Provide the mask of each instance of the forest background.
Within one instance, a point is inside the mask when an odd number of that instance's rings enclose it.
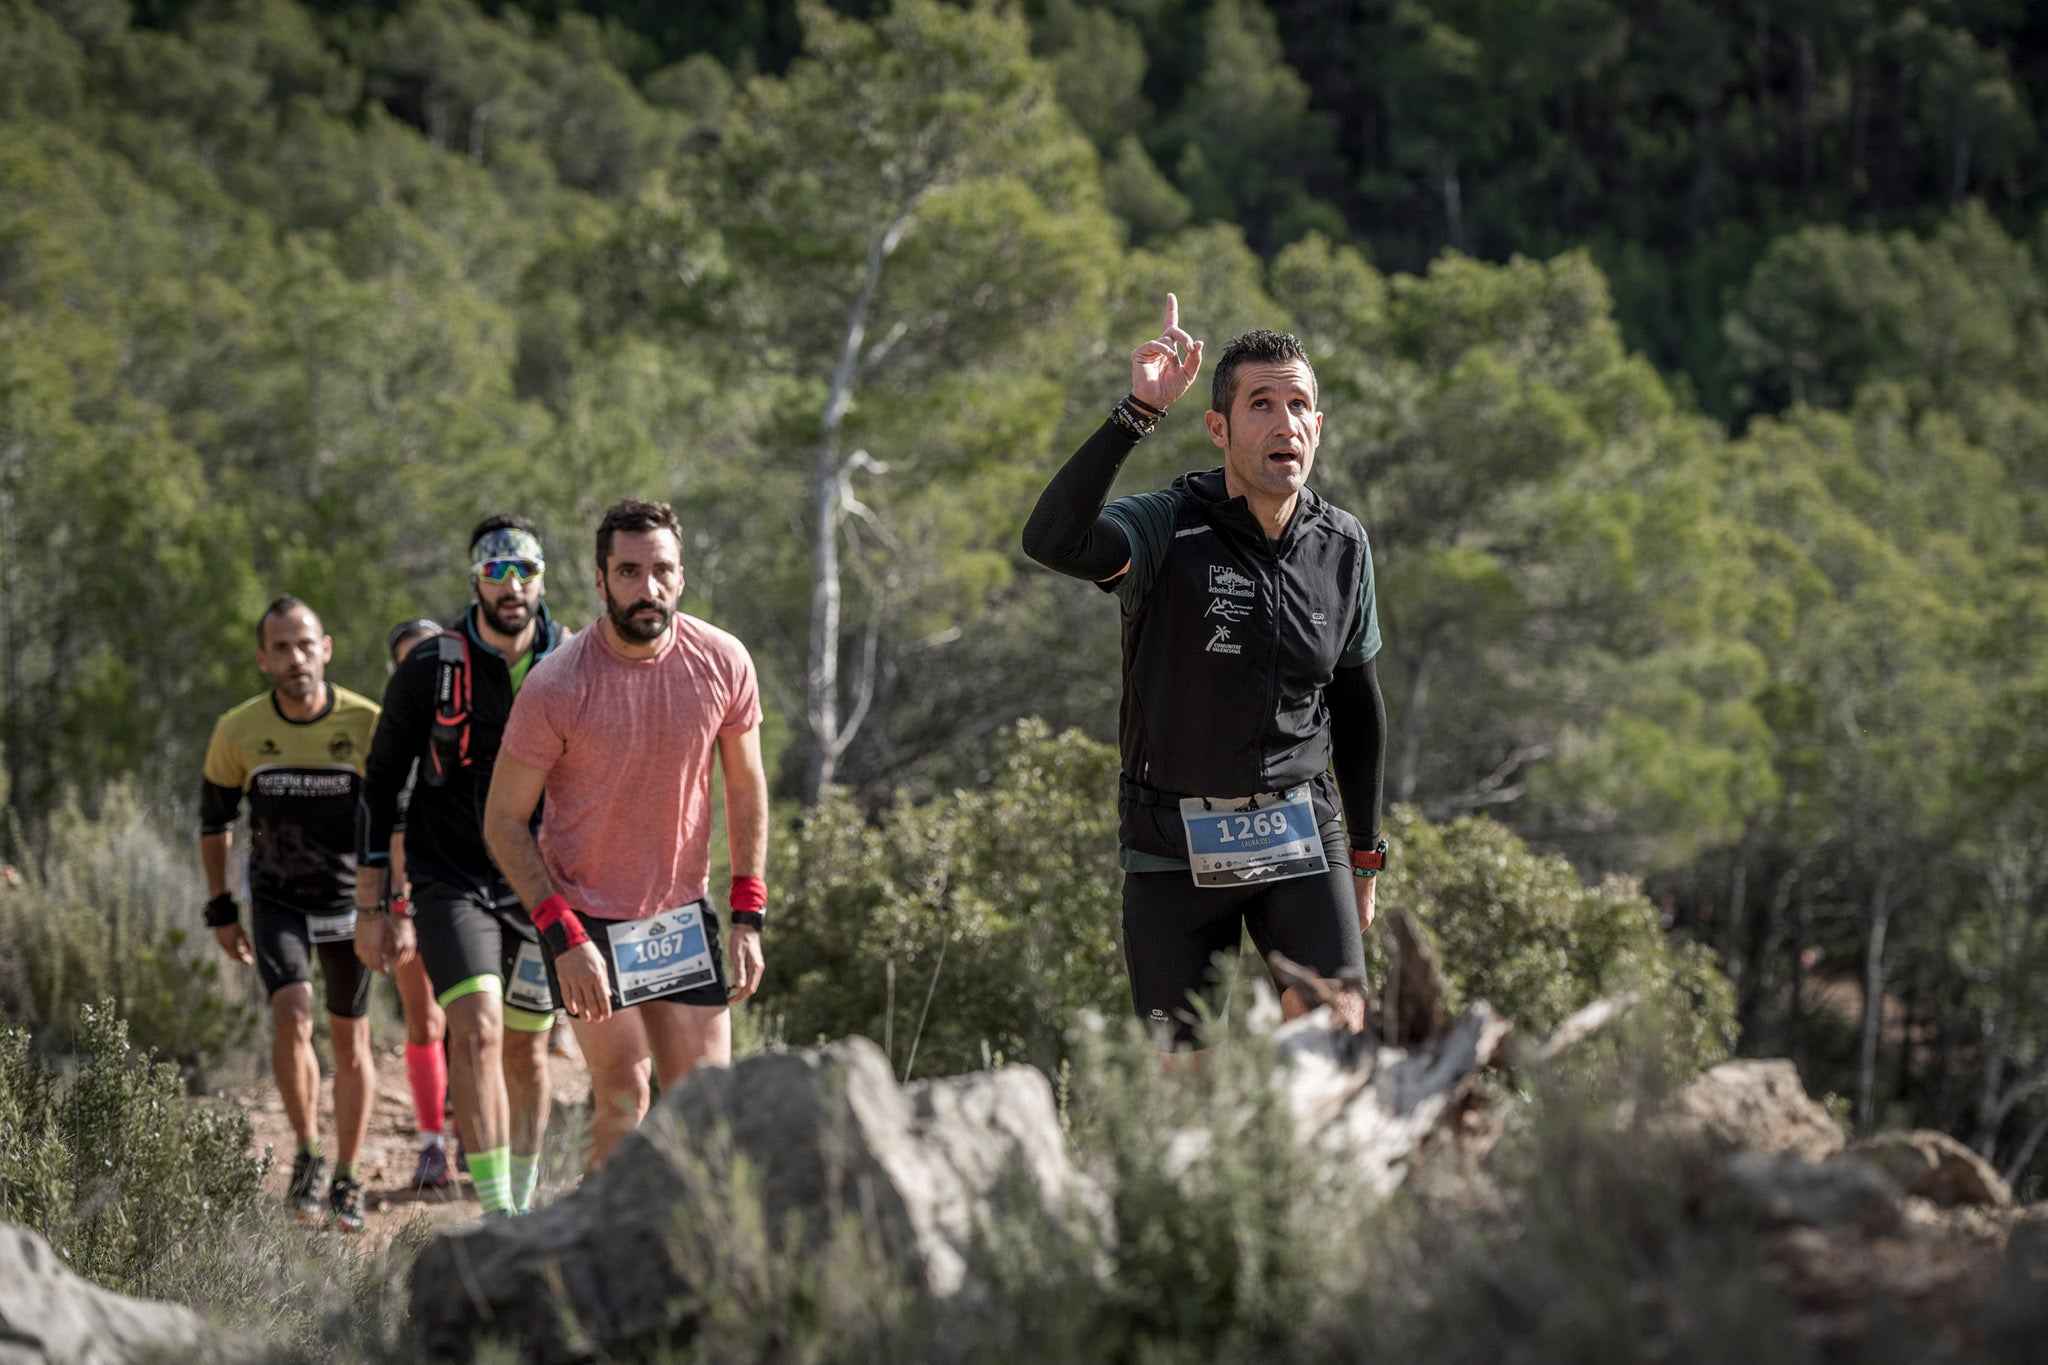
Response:
[[[1115,611],[1095,591],[1026,566],[1016,539],[1034,491],[1111,404],[1168,288],[1211,345],[1251,325],[1294,329],[1314,354],[1329,418],[1316,481],[1369,526],[1379,567],[1397,835],[1478,946],[1515,943],[1513,969],[1468,986],[1533,999],[1590,953],[1591,904],[1632,906],[1685,944],[1679,982],[1752,1053],[1789,1055],[1864,1126],[1908,1121],[1951,1129],[2038,1191],[2048,1091],[2048,385],[2048,15],[2019,1],[1047,1],[1022,6],[583,3],[0,0],[0,727],[12,862],[123,932],[122,894],[187,851],[198,762],[214,716],[262,685],[248,654],[261,605],[287,589],[314,603],[338,642],[332,679],[377,694],[390,624],[464,603],[463,534],[478,515],[517,507],[544,524],[556,610],[591,618],[589,528],[618,495],[667,497],[683,512],[689,608],[740,634],[761,666],[783,820],[772,1008],[910,1045],[922,993],[941,1062],[969,1065],[977,1047],[1043,1058],[1074,1009],[1122,1007],[1107,815],[1117,680]],[[1123,492],[1212,460],[1193,412],[1177,412],[1132,458]],[[9,1015],[54,1008],[14,920]],[[175,937],[150,978],[193,1024]]]

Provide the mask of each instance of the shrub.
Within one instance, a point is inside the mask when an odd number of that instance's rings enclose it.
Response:
[[[773,863],[789,880],[774,940],[776,958],[759,1000],[791,1042],[859,1032],[886,1044],[901,1075],[914,1060],[918,1074],[957,1072],[1002,1055],[1053,1070],[1066,1055],[1065,1031],[1084,1009],[1121,1017],[1129,1008],[1120,944],[1120,875],[1114,864],[1116,752],[1108,746],[1028,719],[1007,732],[989,785],[918,804],[903,797],[869,820],[841,793],[783,835]],[[1562,856],[1536,854],[1503,825],[1477,817],[1431,826],[1410,809],[1395,809],[1387,828],[1398,850],[1380,891],[1384,903],[1415,911],[1443,956],[1456,1004],[1483,997],[1530,1033],[1545,1033],[1572,1011],[1604,996],[1633,990],[1645,995],[1644,1015],[1661,1018],[1668,1065],[1685,1075],[1728,1054],[1735,1037],[1733,993],[1707,949],[1667,943],[1654,908],[1633,881],[1613,877],[1589,888]]]
[[[1410,807],[1391,810],[1386,828],[1394,851],[1381,893],[1383,905],[1410,909],[1439,950],[1455,1007],[1482,998],[1534,1037],[1549,1031],[1573,1011],[1604,997],[1634,990],[1644,997],[1642,1014],[1660,1023],[1655,1035],[1672,1074],[1689,1075],[1727,1056],[1736,1039],[1734,992],[1710,950],[1696,944],[1672,945],[1662,931],[1657,910],[1633,880],[1613,876],[1589,888],[1562,855],[1537,854],[1504,825],[1472,816],[1432,826]]]
[[[253,1038],[258,1017],[245,996],[223,982],[219,957],[199,915],[205,896],[192,849],[177,847],[126,786],[105,791],[93,815],[70,802],[53,816],[41,855],[23,870],[23,885],[0,891],[0,1013],[34,1030],[45,1049],[71,1050],[68,1031],[81,1006],[111,998],[137,1044],[189,1068],[217,1063]]]
[[[899,1073],[937,1074],[975,1069],[997,1055],[1055,1068],[1064,1052],[1064,1027],[1084,1008],[1121,1013],[1128,1008],[1119,937],[1119,875],[1114,862],[1116,752],[1073,731],[1055,735],[1040,721],[1026,720],[1005,734],[991,783],[920,804],[901,798],[868,821],[844,794],[835,794],[786,835],[772,862],[791,890],[777,915],[773,964],[759,999],[793,1043],[857,1032],[886,1045]]]
[[[265,1162],[250,1155],[251,1128],[246,1115],[224,1106],[188,1102],[175,1067],[131,1055],[127,1028],[109,1000],[79,1009],[75,1037],[81,1055],[75,1076],[63,1083],[31,1049],[29,1036],[19,1028],[0,1031],[0,1221],[24,1224],[46,1237],[74,1272],[123,1292],[146,1293],[167,1265],[256,1207]]]

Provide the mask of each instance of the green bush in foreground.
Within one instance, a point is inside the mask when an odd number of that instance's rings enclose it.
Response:
[[[1697,944],[1673,945],[1662,930],[1657,909],[1634,880],[1615,876],[1588,887],[1564,856],[1538,854],[1508,828],[1490,819],[1467,817],[1432,825],[1409,806],[1390,810],[1386,828],[1395,853],[1381,893],[1381,906],[1409,909],[1433,941],[1443,964],[1454,1008],[1483,998],[1529,1036],[1542,1036],[1572,1012],[1604,997],[1635,991],[1643,997],[1642,1015],[1657,1020],[1652,1042],[1671,1075],[1690,1075],[1730,1055],[1737,1038],[1734,991],[1711,951]],[[1368,936],[1369,953],[1380,946],[1376,937]]]
[[[25,1225],[44,1236],[73,1271],[109,1288],[144,1294],[168,1264],[256,1207],[266,1164],[250,1154],[251,1130],[247,1116],[222,1105],[189,1103],[175,1067],[131,1055],[127,1027],[109,1001],[80,1008],[75,1041],[81,1051],[76,1074],[61,1081],[31,1049],[29,1036],[19,1028],[0,1031],[0,1220]]]
[[[61,1077],[20,1028],[0,1029],[0,1222],[24,1226],[45,1237],[71,1271],[108,1289],[192,1307],[231,1329],[259,1337],[279,1359],[349,1361],[387,1357],[404,1334],[394,1283],[424,1237],[424,1221],[401,1231],[387,1251],[366,1256],[340,1234],[304,1231],[261,1190],[271,1157],[253,1153],[250,1120],[236,1107],[187,1097],[177,1068],[131,1051],[127,1026],[109,1001],[81,1007],[67,1040],[78,1049],[76,1071]]]

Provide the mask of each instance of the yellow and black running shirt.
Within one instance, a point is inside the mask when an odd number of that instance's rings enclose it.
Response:
[[[245,794],[250,808],[251,846],[249,876],[250,898],[267,905],[308,914],[340,913],[353,905],[357,809],[362,773],[381,708],[365,697],[329,684],[328,706],[311,721],[295,722],[284,717],[269,691],[235,707],[217,721],[204,765],[201,804],[202,833],[219,833],[234,825]]]

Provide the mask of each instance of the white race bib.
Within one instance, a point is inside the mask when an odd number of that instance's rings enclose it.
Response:
[[[541,949],[538,943],[521,940],[510,979],[506,983],[504,1004],[536,1014],[552,1014],[556,1007],[549,984]]]
[[[716,974],[699,902],[663,912],[646,920],[615,922],[608,926],[609,947],[616,973],[618,1004],[628,1006],[715,981]]]
[[[313,944],[321,944],[348,941],[353,939],[357,915],[354,909],[344,913],[329,915],[308,915],[305,920],[310,940]]]
[[[1308,786],[1298,785],[1282,793],[1265,793],[1243,798],[1186,798],[1179,802],[1194,883],[1203,887],[1227,887],[1321,874],[1329,870]]]

